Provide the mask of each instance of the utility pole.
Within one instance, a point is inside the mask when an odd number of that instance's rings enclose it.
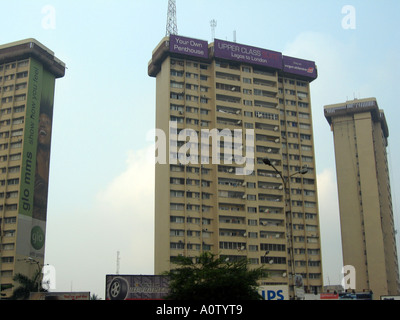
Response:
[[[168,12],[167,17],[166,32],[166,36],[175,35],[179,34],[178,33],[177,26],[176,7],[176,0],[168,0]]]
[[[117,251],[117,255],[116,268],[116,272],[117,276],[119,274],[120,264],[120,251]]]

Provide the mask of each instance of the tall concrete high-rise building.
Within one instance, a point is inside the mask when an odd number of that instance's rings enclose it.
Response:
[[[2,298],[11,296],[13,289],[9,288],[13,283],[14,274],[20,273],[32,278],[38,270],[42,268],[44,264],[49,167],[55,79],[65,76],[65,64],[55,57],[53,52],[34,39],[28,39],[0,46],[0,259],[0,280]]]
[[[375,98],[354,100],[325,106],[324,112],[333,132],[336,163],[340,216],[343,257],[344,265],[354,266],[357,291],[372,290],[374,297],[378,299],[382,295],[399,295],[399,274],[392,205],[387,156],[386,150],[388,143],[389,131],[383,110],[379,109],[378,104]]]
[[[216,39],[213,43],[174,35],[164,38],[154,50],[148,68],[149,75],[156,78],[156,142],[157,160],[155,178],[155,273],[159,274],[172,268],[171,258],[181,255],[195,258],[203,251],[209,251],[231,261],[247,257],[254,268],[265,264],[269,272],[268,278],[262,279],[261,284],[287,286],[290,297],[298,297],[304,292],[321,292],[323,284],[316,176],[310,91],[310,83],[318,77],[315,62],[284,56],[279,52]]]

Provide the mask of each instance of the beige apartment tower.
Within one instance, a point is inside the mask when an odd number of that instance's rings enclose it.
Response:
[[[156,97],[157,159],[155,180],[155,274],[172,269],[171,258],[181,255],[195,257],[203,251],[209,251],[231,261],[246,257],[255,268],[265,264],[270,275],[260,282],[264,285],[287,285],[290,298],[300,298],[304,292],[321,292],[323,284],[316,176],[310,96],[310,83],[318,77],[315,62],[285,56],[277,52],[216,39],[212,42],[172,35],[163,39],[155,49],[148,70],[150,76],[156,78]]]
[[[65,64],[55,57],[53,52],[34,39],[24,40],[0,46],[0,260],[0,273],[1,299],[10,297],[13,291],[12,286],[19,287],[20,283],[13,283],[13,278],[18,272],[31,278],[43,267],[45,248],[48,185],[55,79],[64,76]]]
[[[343,263],[354,267],[356,274],[356,290],[361,291],[365,290],[374,292],[374,299],[379,299],[383,295],[399,295],[399,275],[389,175],[387,156],[386,151],[389,133],[383,110],[379,109],[378,104],[375,98],[354,100],[325,106],[324,112],[333,132],[335,153],[340,215],[343,258]]]

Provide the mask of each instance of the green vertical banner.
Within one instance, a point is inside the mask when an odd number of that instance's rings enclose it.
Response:
[[[38,127],[42,89],[43,75],[43,66],[31,58],[31,64],[29,73],[28,92],[26,107],[25,127],[24,136],[22,162],[20,188],[19,214],[32,217],[36,163],[36,157],[38,134]]]
[[[23,146],[20,185],[18,224],[17,233],[17,244],[16,249],[17,259],[21,261],[27,258],[33,258],[43,266],[44,260],[44,255],[47,209],[47,201],[52,121],[55,80],[55,76],[43,69],[43,65],[31,58],[29,74],[28,91],[26,102],[25,126]]]

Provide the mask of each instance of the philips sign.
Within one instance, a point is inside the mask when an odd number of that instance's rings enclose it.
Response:
[[[258,290],[259,294],[262,296],[263,300],[289,300],[288,287],[286,286],[260,286]]]

